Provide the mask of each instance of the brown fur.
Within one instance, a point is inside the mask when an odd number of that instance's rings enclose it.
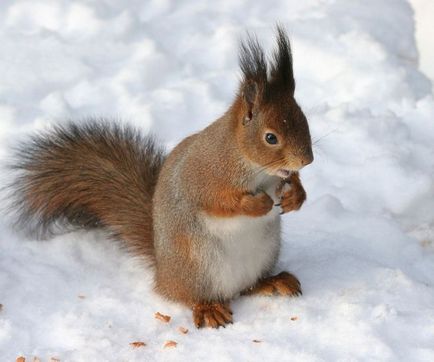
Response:
[[[294,172],[288,180],[284,180],[276,192],[280,195],[281,194],[281,190],[287,182],[290,186],[289,191],[283,193],[280,197],[280,205],[282,209],[282,213],[299,210],[306,199],[306,193],[301,183],[298,172]]]
[[[287,272],[282,272],[277,275],[262,279],[254,286],[242,292],[242,295],[258,295],[271,296],[275,295],[284,296],[297,296],[302,294],[301,285],[298,279],[293,275]]]
[[[222,303],[214,303],[210,304],[204,303],[199,303],[192,306],[193,314],[193,321],[197,328],[200,328],[205,326],[214,328],[223,327],[227,324],[232,322],[232,312],[228,304]]]
[[[136,131],[95,121],[90,121],[80,125],[70,124],[63,127],[57,127],[51,132],[34,137],[17,151],[18,162],[11,167],[19,173],[19,177],[11,187],[15,190],[13,208],[20,210],[16,226],[28,228],[31,233],[37,232],[41,238],[55,232],[55,225],[60,222],[66,222],[77,227],[91,228],[104,226],[112,233],[114,238],[124,240],[131,249],[139,255],[147,256],[151,262],[153,258],[152,233],[152,197],[158,174],[164,158],[161,151],[154,144],[152,139],[141,137]]]
[[[293,172],[291,179],[280,181],[280,186],[289,181],[293,187],[282,195],[281,204],[284,212],[298,209],[305,200],[305,192],[296,173],[299,169],[313,161],[311,142],[307,120],[294,98],[295,83],[292,70],[292,56],[288,39],[282,28],[277,28],[277,47],[272,60],[268,62],[257,40],[251,37],[240,46],[240,62],[243,78],[233,104],[222,117],[200,132],[183,140],[165,159],[152,140],[127,129],[92,122],[79,126],[73,124],[42,136],[36,137],[18,153],[19,164],[14,167],[22,174],[15,185],[15,207],[19,209],[21,225],[34,226],[45,232],[53,232],[53,226],[61,220],[82,227],[106,227],[116,238],[124,240],[138,254],[150,257],[155,263],[155,290],[163,296],[191,307],[195,325],[217,327],[233,321],[228,302],[243,290],[253,286],[259,292],[293,295],[297,290],[294,276],[288,273],[269,278],[278,256],[280,241],[280,223],[278,214],[273,214],[272,210],[280,178]],[[234,232],[240,240],[232,240],[230,236],[213,232],[213,222],[227,229],[226,233]],[[267,144],[265,134],[272,132],[277,138],[277,144]],[[277,189],[270,193],[262,188],[276,185]],[[259,225],[256,234],[248,234],[255,224]],[[259,240],[257,235],[269,235],[269,240]],[[252,239],[256,246],[249,251],[249,243]],[[244,250],[237,250],[238,242],[242,242]]]
[[[218,194],[219,196],[214,204],[205,207],[204,209],[208,214],[216,216],[227,217],[238,215],[257,216],[262,216],[267,214],[273,207],[273,200],[264,191],[257,194],[253,194],[246,191],[238,191],[232,190],[228,190],[223,190]]]

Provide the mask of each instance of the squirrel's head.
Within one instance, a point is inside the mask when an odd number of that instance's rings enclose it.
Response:
[[[260,167],[267,173],[285,178],[289,176],[292,171],[296,171],[313,161],[311,138],[306,117],[294,98],[295,85],[291,50],[289,40],[284,30],[277,26],[277,47],[270,62],[267,62],[262,48],[255,37],[248,36],[247,41],[241,43],[240,50],[240,65],[242,73],[242,78],[239,92],[235,104],[236,108],[237,138],[243,153],[248,160]]]

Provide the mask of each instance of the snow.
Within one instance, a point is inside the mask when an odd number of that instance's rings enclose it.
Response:
[[[434,80],[434,63],[431,61],[434,57],[434,47],[431,46],[432,40],[432,34],[434,31],[434,24],[431,16],[434,12],[434,2],[425,0],[409,0],[415,13],[415,34],[416,40],[419,50],[419,64],[420,70],[426,74],[431,80]]]
[[[247,297],[232,302],[235,323],[221,330],[195,330],[188,309],[161,299],[152,290],[152,274],[141,261],[128,255],[119,244],[108,242],[103,233],[71,233],[46,241],[35,241],[13,232],[4,218],[0,219],[0,357],[11,361],[20,355],[48,360],[54,356],[62,361],[237,360],[333,361],[337,360],[434,361],[434,100],[432,92],[432,31],[425,26],[434,14],[430,0],[411,0],[414,9],[405,0],[307,0],[239,1],[202,2],[165,0],[139,1],[4,0],[0,5],[0,157],[7,160],[8,148],[24,135],[53,123],[90,116],[106,116],[155,133],[170,148],[187,135],[202,128],[225,111],[231,101],[238,82],[237,43],[246,30],[254,31],[269,50],[273,44],[273,25],[278,19],[290,32],[295,60],[296,96],[308,116],[315,145],[315,161],[301,173],[309,199],[300,211],[284,216],[284,243],[278,268],[291,270],[301,279],[304,295],[298,299]],[[173,317],[167,325],[154,318],[155,311]],[[178,341],[177,348],[163,349],[166,340]],[[135,349],[128,343],[142,340],[147,346]],[[190,329],[185,335],[176,331],[180,325]]]

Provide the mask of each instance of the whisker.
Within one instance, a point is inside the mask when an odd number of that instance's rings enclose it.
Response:
[[[336,129],[333,129],[324,135],[318,138],[312,142],[312,146],[317,144],[320,141],[326,137],[327,137],[338,130],[338,128],[334,128]]]
[[[252,176],[256,176],[256,175],[270,167],[271,167],[281,162],[285,159],[285,157],[281,157],[281,158],[267,163],[264,165],[258,167],[252,170],[253,171],[251,175]]]

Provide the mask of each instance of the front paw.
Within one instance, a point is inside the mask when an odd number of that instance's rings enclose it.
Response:
[[[281,214],[287,213],[287,212],[299,210],[306,199],[306,193],[297,175],[292,175],[288,181],[284,181],[284,183],[281,189],[280,205],[282,210]]]
[[[261,191],[257,194],[253,195],[254,194],[247,194],[242,197],[241,202],[241,208],[244,214],[250,216],[261,216],[265,215],[270,212],[272,208],[274,203],[271,197],[266,193]]]

